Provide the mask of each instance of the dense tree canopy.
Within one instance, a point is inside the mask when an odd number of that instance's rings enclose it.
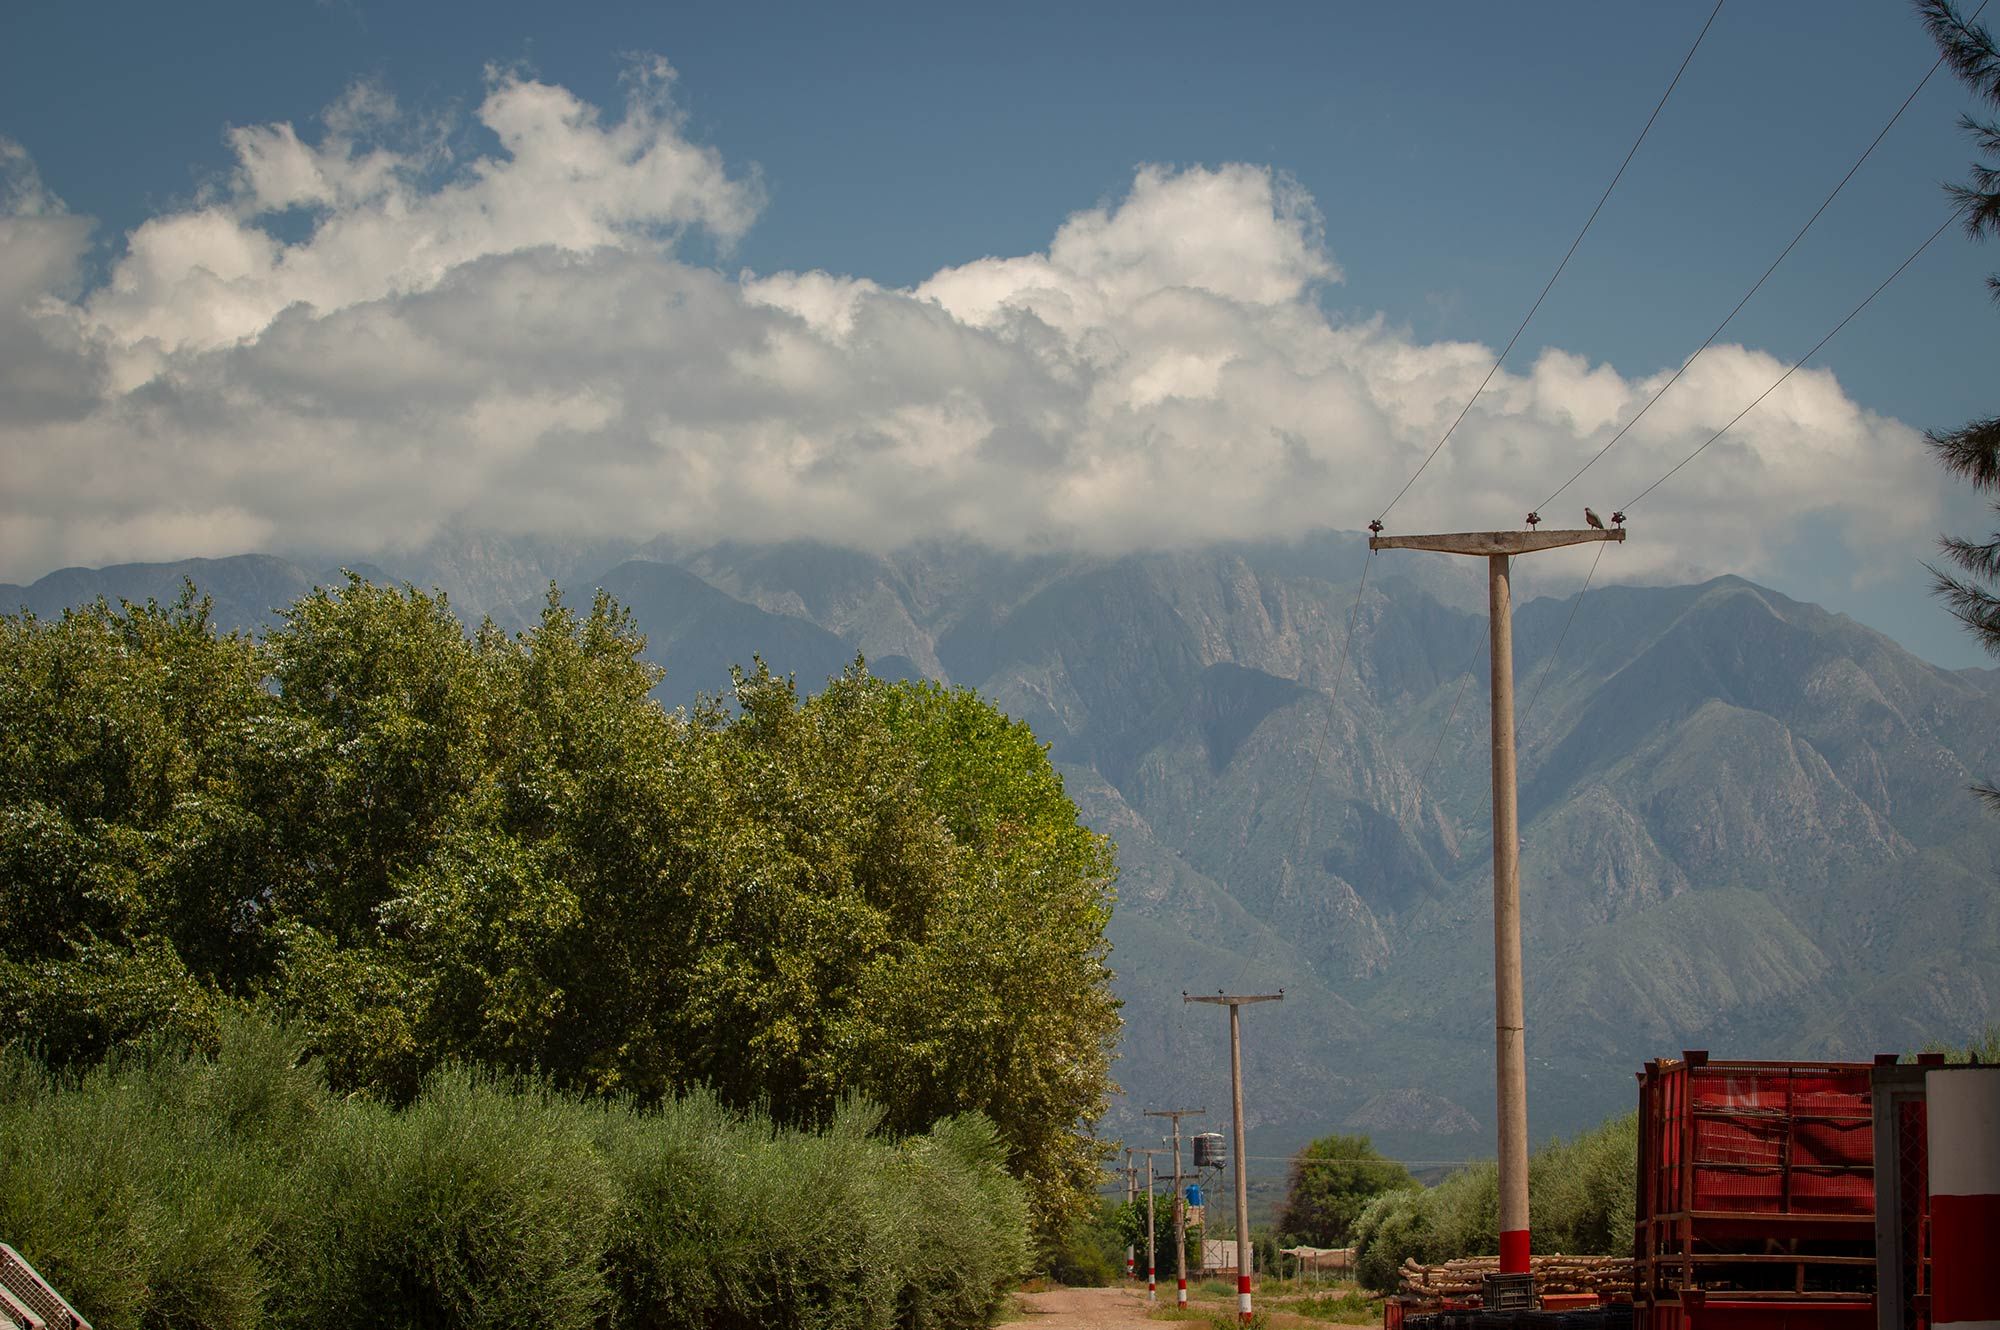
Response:
[[[810,699],[762,667],[736,677],[733,701],[670,714],[649,697],[658,677],[629,618],[605,596],[581,614],[552,594],[539,622],[525,633],[465,632],[442,599],[355,580],[301,599],[263,641],[215,633],[201,601],[0,619],[0,1039],[28,1038],[57,1060],[87,1063],[115,1044],[164,1028],[207,1039],[224,1004],[261,998],[306,1026],[337,1087],[402,1102],[440,1062],[461,1058],[544,1074],[563,1087],[655,1100],[696,1084],[790,1124],[824,1123],[850,1095],[878,1101],[899,1133],[974,1109],[997,1124],[1048,1233],[1085,1207],[1099,1154],[1086,1129],[1104,1111],[1118,1018],[1105,963],[1113,865],[1109,844],[1084,828],[1034,736],[967,691],[874,679],[858,664]]]
[[[1403,1165],[1379,1155],[1366,1135],[1332,1135],[1315,1139],[1300,1149],[1290,1161],[1286,1196],[1277,1227],[1297,1241],[1316,1246],[1341,1247],[1349,1243],[1354,1222],[1373,1199],[1385,1191],[1416,1188],[1420,1186]]]

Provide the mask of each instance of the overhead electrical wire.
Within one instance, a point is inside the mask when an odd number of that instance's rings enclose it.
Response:
[[[1632,161],[1685,72],[1723,5],[1724,0],[1718,1],[1630,149],[1556,268],[1473,394],[1419,466],[1374,520],[1383,522],[1447,443],[1507,358],[1573,256]]]
[[[1471,671],[1481,643],[1475,641],[1474,649],[1459,672],[1459,684],[1452,703],[1439,730],[1428,757],[1417,775],[1415,786],[1422,791],[1436,765],[1472,677]],[[1601,542],[1596,556],[1554,646],[1546,659],[1527,707],[1522,714],[1517,729],[1533,714],[1537,701],[1576,617],[1584,596],[1589,588],[1608,542]]]
[[[1242,1158],[1254,1162],[1287,1162],[1313,1167],[1371,1168],[1386,1166],[1400,1168],[1458,1168],[1469,1167],[1485,1161],[1465,1159],[1449,1159],[1433,1160],[1380,1157],[1366,1159],[1346,1158],[1329,1158],[1297,1155],[1279,1155],[1247,1153]]]
[[[1965,208],[1957,208],[1879,284],[1808,351],[1791,364],[1779,377],[1718,430],[1651,484],[1621,506],[1620,511],[1628,511],[1691,462],[1738,423],[1774,392],[1864,310],[1946,231],[1958,220]],[[1603,555],[1605,545],[1601,545],[1554,647],[1545,661],[1534,691],[1520,721],[1523,726],[1533,711]]]
[[[1475,639],[1472,652],[1459,672],[1460,683],[1452,704],[1439,731],[1429,757],[1417,776],[1416,787],[1421,792],[1431,771],[1435,766],[1472,676],[1471,671],[1482,642]]]
[[[1527,707],[1522,714],[1517,728],[1524,728],[1527,720],[1533,714],[1535,707],[1592,581],[1609,542],[1599,542],[1596,556],[1580,590],[1572,604],[1564,625],[1541,670]]]
[[[1755,295],[1804,237],[1868,159],[1946,60],[1941,54],[1903,100],[1851,166],[1791,239],[1703,342],[1653,394],[1635,415],[1622,426],[1612,438],[1534,509],[1549,507],[1633,428],[1713,343]],[[1522,717],[1522,724],[1531,715],[1593,578],[1604,551],[1601,546],[1556,643],[1545,663],[1527,708]],[[1704,449],[1779,385],[1775,384],[1720,431],[1639,496],[1643,497]],[[1830,339],[1849,320],[1845,320],[1780,378],[1779,383]],[[1934,234],[1884,283],[1884,288],[1935,239]],[[1883,289],[1879,287],[1847,317],[1853,317]],[[1989,1],[1982,0],[1969,23],[1977,20]],[[1624,507],[1628,510],[1633,504],[1629,502]]]
[[[1304,848],[1304,834],[1308,829],[1303,818],[1310,807],[1325,742],[1333,722],[1339,687],[1344,674],[1368,577],[1374,558],[1372,550],[1368,560],[1364,562],[1354,602],[1350,610],[1339,659],[1327,697],[1327,713],[1322,722],[1308,768],[1308,780],[1294,817],[1294,831],[1299,837],[1300,849]]]
[[[1617,433],[1553,492],[1534,508],[1536,512],[1549,507],[1630,431],[1675,384],[1723,332],[1800,242],[1868,159],[1942,65],[1946,58],[1941,54],[1818,207],[1711,333]],[[1969,22],[1975,21],[1987,4],[1983,1]]]
[[[1680,79],[1688,70],[1688,64],[1694,63],[1694,53],[1702,47],[1702,42],[1716,21],[1716,14],[1720,14],[1726,0],[1716,0],[1716,7],[1708,12],[1708,18],[1694,38],[1694,44],[1688,47],[1688,53],[1680,59],[1680,66],[1674,70],[1674,77],[1666,86],[1666,92],[1662,92],[1650,115],[1646,117],[1646,122],[1624,155],[1624,160],[1618,163],[1618,170],[1612,174],[1612,180],[1605,186],[1588,218],[1584,218],[1584,224],[1562,257],[1562,261],[1558,263],[1532,305],[1528,307],[1528,312],[1500,352],[1480,382],[1480,386],[1474,390],[1450,426],[1432,447],[1418,468],[1402,483],[1402,487],[1376,517],[1376,524],[1383,522],[1402,500],[1430,464],[1450,439],[1484,392],[1512,350],[1536,314],[1562,274],[1562,270],[1570,265],[1570,258],[1576,257],[1576,251],[1590,232],[1590,227],[1594,223],[1620,181],[1640,149],[1640,144],[1644,144],[1662,110],[1666,110],[1666,103],[1680,84]],[[1320,734],[1312,749],[1312,764],[1306,768],[1306,789],[1298,807],[1298,813],[1294,818],[1294,835],[1303,830],[1304,815],[1312,802],[1312,793],[1320,775],[1320,757],[1326,743],[1326,736],[1334,721],[1334,708],[1332,704],[1340,689],[1340,681],[1346,672],[1346,660],[1348,660],[1348,650],[1354,641],[1354,626],[1360,617],[1360,606],[1362,606],[1362,596],[1368,587],[1368,564],[1362,564],[1362,574],[1359,585],[1354,588],[1354,606],[1348,610],[1348,629],[1340,645],[1340,664],[1334,673],[1334,685],[1328,694],[1328,710],[1326,710],[1326,720],[1320,724]],[[1456,714],[1458,706],[1455,701],[1451,710]],[[1442,734],[1440,734],[1440,746],[1442,746]],[[1446,720],[1446,724],[1450,724],[1450,720]]]
[[[1820,350],[1892,283],[1947,229],[1957,222],[1965,209],[1960,206],[1927,238],[1886,278],[1808,351],[1791,364],[1775,381],[1740,411],[1727,423],[1655,481],[1622,505],[1621,510],[1629,510],[1696,458],[1785,382]]]

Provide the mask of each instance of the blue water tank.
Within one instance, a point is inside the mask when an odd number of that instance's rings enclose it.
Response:
[[[1189,1184],[1184,1191],[1188,1205],[1198,1207],[1202,1205],[1202,1193],[1199,1184]]]

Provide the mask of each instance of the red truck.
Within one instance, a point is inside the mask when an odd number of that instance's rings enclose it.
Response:
[[[1639,1074],[1639,1150],[1634,1255],[1635,1326],[1649,1330],[1877,1330],[1877,1238],[1900,1255],[1884,1296],[1895,1304],[1881,1325],[1927,1330],[1923,1071],[1940,1059],[1925,1056],[1921,1066],[1898,1066],[1893,1056],[1872,1063],[1721,1061],[1694,1051],[1650,1063]],[[1887,1194],[1895,1198],[1877,1233],[1877,1157],[1896,1161]]]

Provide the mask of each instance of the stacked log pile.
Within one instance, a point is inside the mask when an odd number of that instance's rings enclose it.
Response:
[[[1580,1256],[1549,1254],[1529,1258],[1537,1292],[1550,1294],[1583,1293],[1630,1297],[1634,1272],[1630,1258],[1614,1256]],[[1409,1258],[1400,1268],[1402,1293],[1428,1299],[1463,1299],[1481,1294],[1483,1277],[1500,1273],[1498,1256],[1457,1258],[1438,1265],[1423,1265]]]

